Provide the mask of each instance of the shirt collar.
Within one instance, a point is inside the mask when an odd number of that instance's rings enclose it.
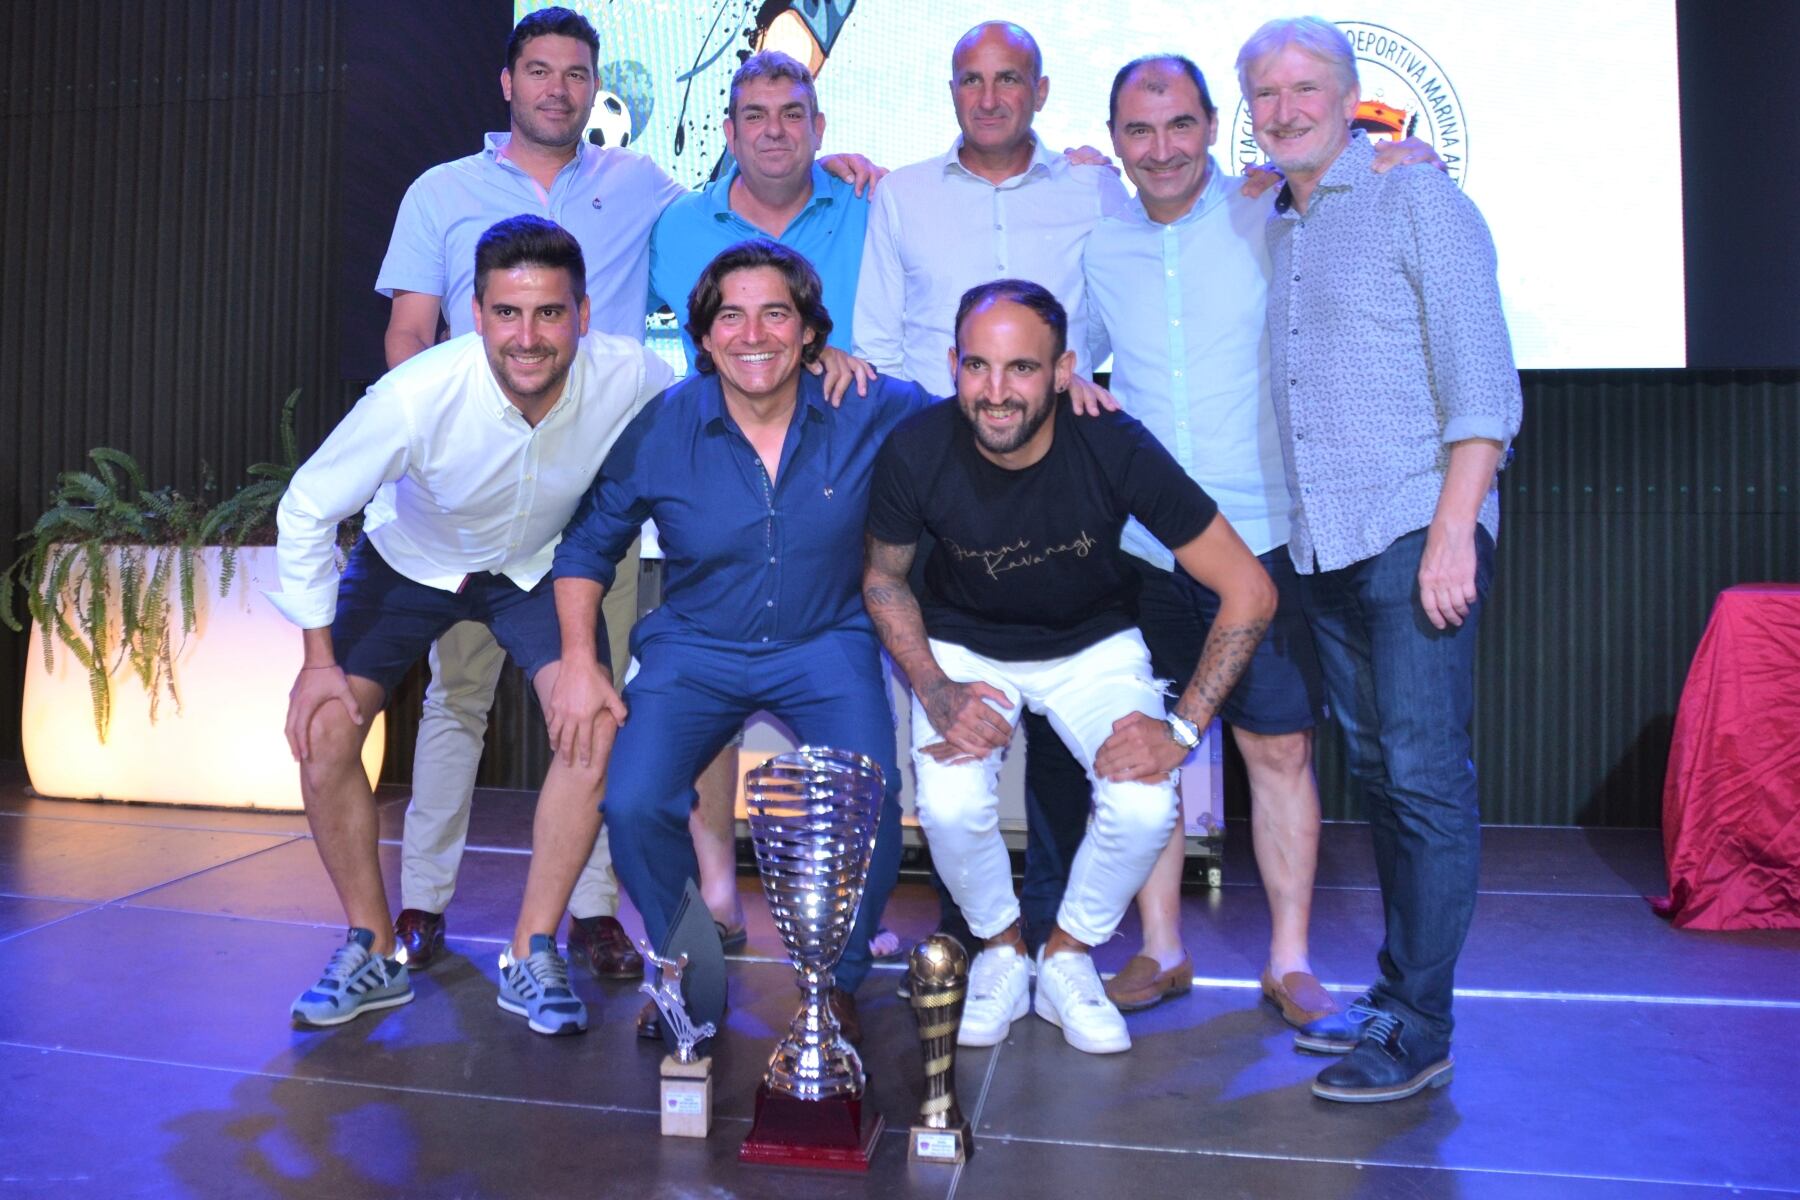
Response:
[[[1225,201],[1228,193],[1228,185],[1216,159],[1209,154],[1207,180],[1191,208],[1179,218],[1168,223],[1167,227],[1178,227],[1194,222]],[[1134,194],[1123,208],[1118,211],[1120,215],[1142,225],[1153,228],[1163,228],[1163,223],[1154,221],[1148,214],[1139,195]]]
[[[721,177],[707,186],[706,192],[710,213],[715,220],[722,220],[733,213],[729,198],[732,185],[740,174],[740,167],[734,160]],[[811,169],[812,195],[801,211],[805,212],[816,206],[834,204],[835,198],[832,187],[833,177],[815,161]]]
[[[488,132],[484,137],[484,155],[490,163],[498,164],[501,160],[501,152],[510,142],[512,135],[510,131]],[[579,164],[586,153],[593,149],[584,137],[576,143],[574,156],[570,163]],[[564,164],[564,170],[568,169],[568,164]],[[514,168],[519,169],[516,162]]]
[[[710,430],[724,430],[728,415],[721,382],[716,370],[698,376],[701,392],[699,399],[700,425]],[[797,411],[810,419],[817,419],[828,414],[832,408],[824,396],[822,379],[803,368],[799,377],[797,401]]]
[[[1374,157],[1374,150],[1365,131],[1353,128],[1346,146],[1328,167],[1313,191],[1315,200],[1319,195],[1352,190],[1358,180],[1370,171]],[[1277,198],[1276,207],[1279,214],[1288,215],[1294,207],[1290,185],[1283,183]]]
[[[1064,156],[1050,152],[1037,134],[1032,132],[1033,153],[1025,171],[1015,179],[1027,179],[1035,175],[1051,176],[1066,169],[1067,161]],[[942,159],[943,171],[947,174],[956,173],[972,178],[981,179],[960,162],[959,153],[965,138],[959,133]]]
[[[563,389],[557,400],[535,428],[543,428],[579,407],[583,375],[583,339],[577,341],[569,370],[564,380]],[[509,399],[502,388],[487,357],[485,347],[479,349],[486,387],[485,408],[498,420],[504,422],[515,421],[524,426],[524,415]],[[463,336],[479,341],[481,334],[472,332]]]

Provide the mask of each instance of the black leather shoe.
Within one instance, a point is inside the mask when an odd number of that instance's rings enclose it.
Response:
[[[829,992],[828,1003],[831,1011],[838,1023],[841,1032],[845,1039],[854,1046],[860,1045],[863,1034],[862,1027],[854,995],[846,990],[834,988]]]
[[[1447,1042],[1428,1041],[1401,1018],[1389,1012],[1378,1012],[1368,1023],[1356,1047],[1342,1060],[1321,1071],[1311,1088],[1314,1095],[1331,1101],[1372,1103],[1403,1099],[1428,1087],[1440,1088],[1452,1081],[1453,1063]]]
[[[396,921],[394,929],[397,945],[395,958],[412,970],[423,970],[444,951],[446,923],[443,914],[408,908],[402,910]]]
[[[1299,1027],[1294,1037],[1294,1045],[1297,1050],[1320,1054],[1347,1054],[1354,1050],[1370,1023],[1380,1013],[1370,994],[1365,992],[1343,1010],[1323,1016]]]
[[[571,916],[567,944],[571,961],[584,965],[599,979],[642,979],[644,972],[643,958],[633,947],[628,934],[615,917],[576,918]]]

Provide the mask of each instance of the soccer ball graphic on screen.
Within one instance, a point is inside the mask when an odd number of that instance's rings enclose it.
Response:
[[[598,146],[624,147],[632,141],[632,117],[624,101],[615,93],[602,90],[597,93],[586,131],[587,140]]]

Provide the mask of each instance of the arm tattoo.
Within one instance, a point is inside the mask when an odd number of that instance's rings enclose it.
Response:
[[[1207,636],[1198,665],[1174,710],[1203,729],[1210,722],[1246,668],[1270,625],[1266,619],[1227,626],[1215,624]]]
[[[916,676],[913,667],[922,653],[928,662],[930,654],[920,607],[906,580],[917,550],[914,546],[886,543],[866,534],[863,582],[863,599],[879,638],[894,660],[914,679],[928,678],[930,673]]]

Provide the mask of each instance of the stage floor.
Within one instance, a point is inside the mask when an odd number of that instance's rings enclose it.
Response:
[[[658,1048],[634,1040],[635,985],[576,980],[593,1022],[583,1038],[543,1039],[495,1006],[495,960],[524,878],[531,797],[506,791],[480,793],[460,892],[448,915],[453,955],[416,978],[416,1002],[325,1032],[294,1032],[285,1013],[341,937],[341,919],[301,817],[33,800],[18,764],[0,764],[0,1195],[63,1197],[585,1196],[1200,1197],[1567,1197],[1643,1200],[1723,1194],[1800,1194],[1796,1045],[1800,1047],[1800,934],[1678,932],[1652,915],[1641,896],[1662,889],[1660,837],[1653,831],[1488,829],[1480,904],[1460,970],[1455,1082],[1389,1106],[1343,1106],[1314,1100],[1306,1086],[1325,1060],[1293,1053],[1287,1030],[1257,994],[1268,925],[1243,827],[1231,828],[1224,889],[1187,896],[1185,924],[1199,979],[1192,995],[1131,1018],[1134,1050],[1105,1058],[1076,1053],[1049,1024],[1028,1016],[1001,1047],[959,1055],[959,1088],[978,1152],[965,1168],[908,1165],[903,1138],[916,1107],[920,1064],[911,1011],[892,994],[899,968],[879,967],[860,994],[873,1099],[889,1129],[867,1177],[739,1166],[736,1159],[764,1058],[797,1001],[793,978],[751,876],[740,879],[750,917],[749,948],[731,963],[731,1009],[715,1069],[717,1124],[706,1142],[660,1138],[656,1113]],[[1340,824],[1326,829],[1314,923],[1314,966],[1346,999],[1368,981],[1379,933],[1379,904],[1365,828]],[[903,883],[886,922],[909,942],[931,931],[936,905],[924,885]],[[384,838],[398,839],[405,794],[382,793]],[[1132,929],[1099,953],[1103,970],[1117,969],[1136,940]],[[382,855],[393,881],[399,849],[389,842]]]

